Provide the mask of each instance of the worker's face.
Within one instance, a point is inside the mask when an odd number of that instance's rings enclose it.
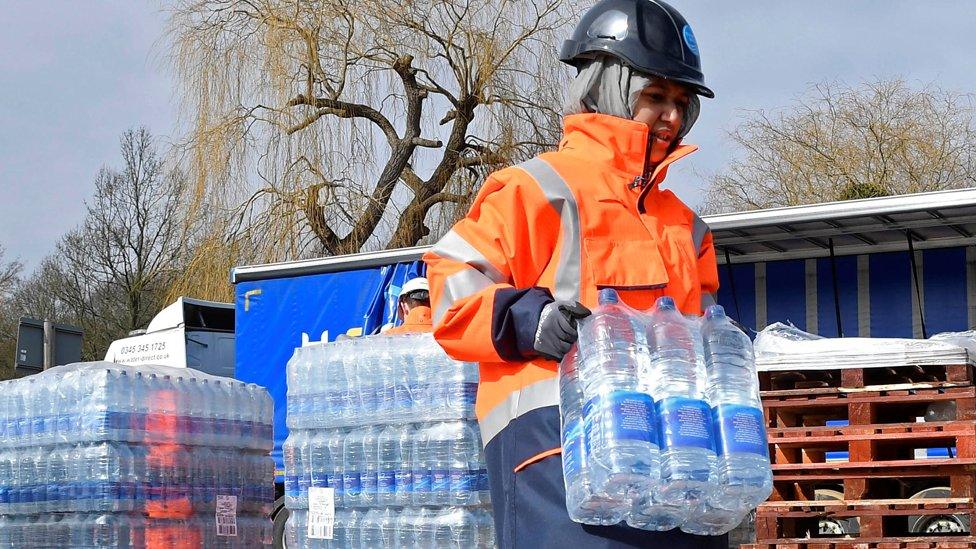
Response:
[[[690,99],[687,91],[684,86],[661,78],[655,78],[642,92],[637,101],[635,106],[633,119],[648,125],[650,132],[650,162],[656,164],[660,162],[666,157],[671,146],[677,138],[683,119],[684,114],[688,107]]]

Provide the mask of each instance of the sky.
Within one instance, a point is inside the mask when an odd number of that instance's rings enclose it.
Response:
[[[118,136],[128,128],[144,125],[165,141],[176,138],[177,106],[175,82],[166,65],[164,31],[167,16],[154,1],[32,1],[0,0],[0,243],[7,248],[6,260],[19,259],[30,269],[52,250],[59,237],[79,224],[99,167],[119,164]],[[717,93],[714,100],[703,99],[702,115],[686,141],[700,145],[702,150],[672,166],[666,185],[693,207],[700,203],[708,176],[722,169],[735,151],[726,134],[752,110],[779,111],[806,94],[811,85],[824,81],[855,85],[863,81],[899,76],[916,85],[935,84],[955,91],[976,92],[976,18],[971,0],[794,0],[672,0],[693,27],[702,56],[706,82]]]

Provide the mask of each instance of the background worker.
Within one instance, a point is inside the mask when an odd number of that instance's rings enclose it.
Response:
[[[402,320],[402,324],[390,329],[383,333],[387,335],[432,332],[432,327],[430,301],[428,280],[423,277],[416,277],[406,282],[402,288],[398,301],[397,312],[398,319]]]
[[[670,295],[684,313],[698,313],[714,301],[718,280],[712,237],[706,225],[671,192],[660,189],[669,165],[697,149],[681,143],[700,112],[698,96],[714,97],[701,72],[698,47],[690,26],[677,10],[658,0],[602,0],[585,14],[571,39],[565,42],[559,57],[579,70],[567,93],[563,138],[557,150],[490,175],[468,213],[426,255],[434,307],[435,338],[457,360],[480,362],[480,383],[476,408],[485,448],[498,541],[502,548],[665,547],[669,549],[727,547],[727,538],[695,536],[678,531],[650,532],[623,526],[585,526],[572,522],[567,515],[560,457],[557,364],[577,338],[577,321],[588,315],[600,288],[616,288],[622,300],[638,309],[648,309],[659,296]]]

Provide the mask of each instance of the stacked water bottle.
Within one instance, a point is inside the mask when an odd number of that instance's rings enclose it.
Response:
[[[487,477],[474,410],[478,379],[477,365],[451,360],[427,333],[354,339],[297,348],[288,365],[287,425],[291,431],[283,446],[285,466],[285,504],[291,510],[286,535],[290,547],[489,547],[494,545]]]
[[[273,483],[274,463],[269,454],[272,444],[272,400],[265,388],[188,369],[118,365],[110,363],[84,363],[58,367],[26,378],[0,383],[0,547],[140,547],[156,539],[177,536],[191,547],[253,547],[270,543],[270,522],[265,518],[274,497]]]
[[[591,316],[580,323],[578,344],[560,365],[560,404],[562,419],[563,465],[569,515],[577,523],[609,525],[624,522],[636,528],[662,531],[680,527],[686,533],[716,535],[728,532],[771,493],[772,479],[765,428],[750,339],[730,322],[720,305],[709,306],[703,318],[682,316],[669,296],[662,298],[644,315],[620,302],[614,289],[605,289],[599,293],[599,305]]]

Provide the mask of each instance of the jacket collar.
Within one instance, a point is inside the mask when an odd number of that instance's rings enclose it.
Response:
[[[643,123],[608,115],[592,113],[584,113],[564,116],[564,135],[558,150],[582,154],[591,162],[600,163],[622,172],[632,178],[643,175],[649,132],[647,125]],[[657,183],[664,177],[668,165],[698,149],[696,145],[679,145],[647,176],[650,181]]]

